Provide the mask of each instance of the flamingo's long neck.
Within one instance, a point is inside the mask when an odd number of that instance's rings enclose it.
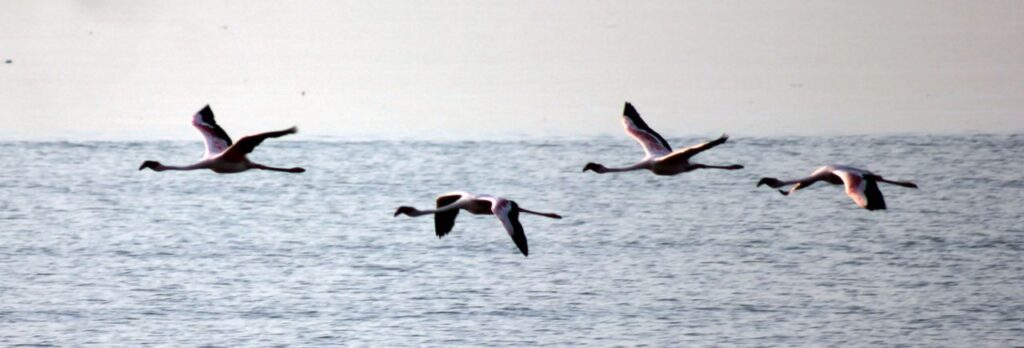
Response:
[[[698,164],[694,164],[694,166],[698,168],[709,169],[720,169],[733,170],[742,168],[742,166],[738,165],[716,165]]]
[[[782,181],[775,178],[763,178],[758,184],[758,186],[764,184],[770,187],[775,188],[796,184],[803,181],[799,179],[786,181]]]
[[[176,170],[183,171],[203,169],[207,168],[208,166],[205,162],[200,162],[191,165],[183,166],[179,166],[159,165],[158,169],[162,171],[165,170]]]
[[[416,217],[425,215],[433,213],[430,211],[423,211],[414,208],[410,210],[403,213],[409,216]]]
[[[417,216],[427,215],[432,214],[454,210],[461,208],[455,204],[449,204],[449,205],[436,209],[424,210],[420,210],[413,207],[410,212],[406,212],[406,215],[412,216],[416,217]]]
[[[616,168],[612,168],[604,167],[605,172],[623,172],[639,170],[645,169],[649,166],[647,161],[645,161],[626,167]]]
[[[605,172],[622,172],[633,171],[643,169],[641,168],[626,167],[624,168],[607,168],[606,167]]]

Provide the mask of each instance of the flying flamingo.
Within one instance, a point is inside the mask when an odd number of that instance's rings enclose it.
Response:
[[[787,196],[800,189],[805,188],[819,181],[823,181],[835,185],[845,185],[846,194],[860,207],[870,210],[883,210],[887,208],[882,194],[878,187],[879,182],[892,184],[910,188],[919,188],[915,183],[887,180],[880,176],[869,171],[842,165],[830,165],[818,168],[810,176],[800,179],[785,181],[781,181],[775,178],[766,177],[761,179],[756,186],[767,185],[773,188],[796,184],[787,191],[779,190],[780,193]]]
[[[519,221],[520,212],[538,215],[556,219],[562,219],[560,215],[552,213],[545,213],[533,211],[522,208],[515,202],[504,198],[485,195],[476,195],[465,192],[452,192],[441,195],[436,198],[437,209],[431,210],[419,210],[413,207],[405,206],[400,207],[395,211],[394,216],[402,214],[414,217],[430,214],[435,214],[435,231],[438,238],[445,237],[452,229],[460,209],[476,215],[495,215],[502,224],[518,248],[524,256],[528,256],[528,249],[527,240],[522,226]]]
[[[138,170],[148,168],[155,171],[174,170],[189,170],[208,169],[218,173],[237,173],[252,169],[256,169],[295,173],[301,173],[306,171],[302,168],[280,168],[267,166],[252,162],[245,156],[251,152],[267,138],[275,138],[296,133],[298,128],[294,127],[285,130],[268,132],[245,136],[233,144],[231,139],[227,134],[216,122],[211,107],[207,105],[193,116],[192,125],[197,128],[204,137],[206,148],[204,156],[199,162],[185,166],[174,166],[164,165],[156,161],[147,160],[142,163]]]
[[[689,162],[693,156],[726,142],[729,137],[724,134],[717,139],[712,141],[696,145],[677,151],[673,151],[667,141],[645,123],[631,103],[626,101],[622,120],[626,133],[638,141],[645,151],[645,157],[639,162],[631,166],[619,168],[609,168],[597,163],[590,162],[585,165],[583,171],[591,170],[600,174],[612,172],[621,172],[647,169],[657,175],[674,175],[698,169],[719,169],[732,170],[743,169],[742,165],[737,164],[720,166]]]

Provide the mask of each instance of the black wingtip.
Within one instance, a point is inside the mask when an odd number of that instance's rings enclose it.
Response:
[[[207,104],[198,112],[204,117],[212,117],[213,113],[211,108],[209,104]]]
[[[639,116],[638,112],[636,110],[633,105],[629,102],[625,102],[623,114],[630,117],[635,117]]]
[[[866,197],[867,201],[866,209],[871,211],[876,210],[886,210],[886,203],[883,195],[880,190],[876,181],[872,180],[865,180],[866,182],[864,193]]]

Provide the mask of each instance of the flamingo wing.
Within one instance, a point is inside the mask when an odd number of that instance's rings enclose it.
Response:
[[[216,123],[213,112],[209,105],[207,105],[193,116],[192,125],[200,131],[204,138],[206,149],[204,157],[209,157],[217,155],[228,149],[232,144],[232,140],[224,130]]]
[[[671,147],[663,137],[647,125],[633,106],[628,101],[625,105],[622,120],[626,133],[639,142],[644,149],[647,157],[658,156],[662,156],[672,152]]]
[[[847,170],[833,170],[833,173],[842,179],[846,193],[858,206],[870,210],[875,210],[886,209],[884,199],[881,192],[877,186],[877,182],[868,175]]]
[[[275,138],[298,132],[296,127],[291,127],[291,128],[283,130],[262,133],[244,136],[237,142],[224,151],[224,157],[233,160],[239,160],[251,152],[267,138]]]
[[[492,202],[492,213],[499,219],[518,248],[524,256],[528,256],[528,248],[527,239],[525,235],[524,230],[518,219],[520,210],[518,206],[515,202],[502,199],[497,199]]]
[[[886,205],[883,196],[877,184],[877,180],[870,179],[866,180],[865,189],[864,193],[867,198],[868,203],[865,208],[868,210],[886,210]]]
[[[674,152],[662,159],[663,160],[677,161],[678,160],[686,160],[704,151],[725,143],[729,139],[728,135],[724,134],[717,139],[688,147]]]
[[[435,231],[438,238],[444,237],[446,235],[451,231],[455,223],[456,218],[460,210],[458,209],[448,211],[435,213]],[[452,204],[461,199],[463,195],[459,193],[455,193],[438,196],[436,200],[436,206],[438,209]]]

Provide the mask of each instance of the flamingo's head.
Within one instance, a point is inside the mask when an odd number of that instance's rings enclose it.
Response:
[[[781,182],[777,179],[776,178],[764,177],[765,178],[761,178],[757,184],[758,188],[762,185],[768,185],[769,187],[776,188],[783,186]]]
[[[412,207],[406,206],[402,206],[398,208],[397,209],[393,216],[396,217],[402,214],[410,216],[418,216],[420,212],[416,209]]]
[[[139,168],[140,171],[146,168],[148,168],[155,171],[162,171],[164,166],[160,163],[156,161],[147,160],[142,163]]]
[[[590,162],[585,165],[581,172],[585,172],[589,170],[593,171],[597,173],[603,173],[607,172],[607,168],[602,165],[597,163]]]

